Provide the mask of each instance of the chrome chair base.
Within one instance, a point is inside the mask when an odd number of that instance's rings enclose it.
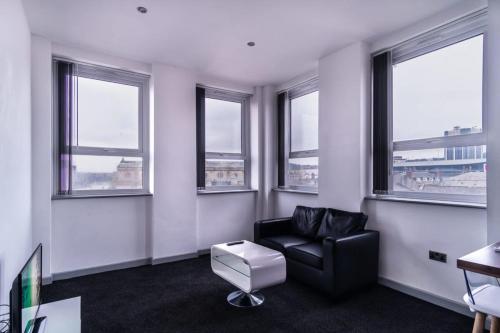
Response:
[[[242,291],[238,290],[233,292],[228,295],[227,300],[231,305],[238,307],[255,307],[261,305],[264,301],[264,296],[258,292],[246,293]]]

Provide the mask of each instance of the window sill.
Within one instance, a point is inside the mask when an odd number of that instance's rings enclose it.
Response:
[[[254,189],[236,189],[234,190],[197,190],[197,194],[200,195],[215,194],[219,194],[238,193],[245,193],[258,192],[258,190]]]
[[[431,200],[423,199],[407,198],[395,196],[387,195],[371,195],[364,198],[370,200],[387,201],[420,204],[433,205],[450,206],[467,208],[486,209],[487,205],[486,204],[474,203],[459,202],[453,201]]]
[[[318,191],[313,191],[296,189],[288,188],[273,188],[272,190],[276,192],[281,192],[294,193],[301,194],[314,195],[318,195]]]
[[[106,198],[127,197],[150,197],[154,195],[151,193],[130,193],[128,194],[86,194],[64,195],[53,195],[51,199],[54,200],[80,199],[101,198]]]

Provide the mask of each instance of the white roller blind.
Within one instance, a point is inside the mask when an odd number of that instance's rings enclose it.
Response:
[[[415,37],[398,45],[392,49],[392,63],[396,64],[421,55],[444,47],[481,34],[485,32],[487,27],[487,9],[483,9],[461,18],[455,21],[439,27]]]

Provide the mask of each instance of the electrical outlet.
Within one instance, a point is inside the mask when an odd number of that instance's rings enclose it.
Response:
[[[429,251],[429,259],[445,263],[447,262],[447,254],[434,251]]]

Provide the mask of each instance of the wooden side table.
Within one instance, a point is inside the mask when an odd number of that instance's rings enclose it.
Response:
[[[457,260],[457,267],[463,270],[465,279],[468,297],[472,309],[476,308],[476,300],[480,295],[476,290],[472,291],[470,285],[467,274],[468,271],[490,276],[497,279],[500,278],[500,253],[494,251],[495,247],[500,246],[500,242],[487,246],[464,256]],[[500,333],[500,321],[497,313],[500,313],[500,299],[498,305],[498,310],[493,313],[484,313],[480,311],[476,311],[473,333],[478,332],[483,332],[486,315],[492,315],[492,322],[490,330],[491,333]],[[478,309],[482,305],[478,303],[477,305]],[[493,288],[500,288],[500,282],[498,287],[494,286]]]

